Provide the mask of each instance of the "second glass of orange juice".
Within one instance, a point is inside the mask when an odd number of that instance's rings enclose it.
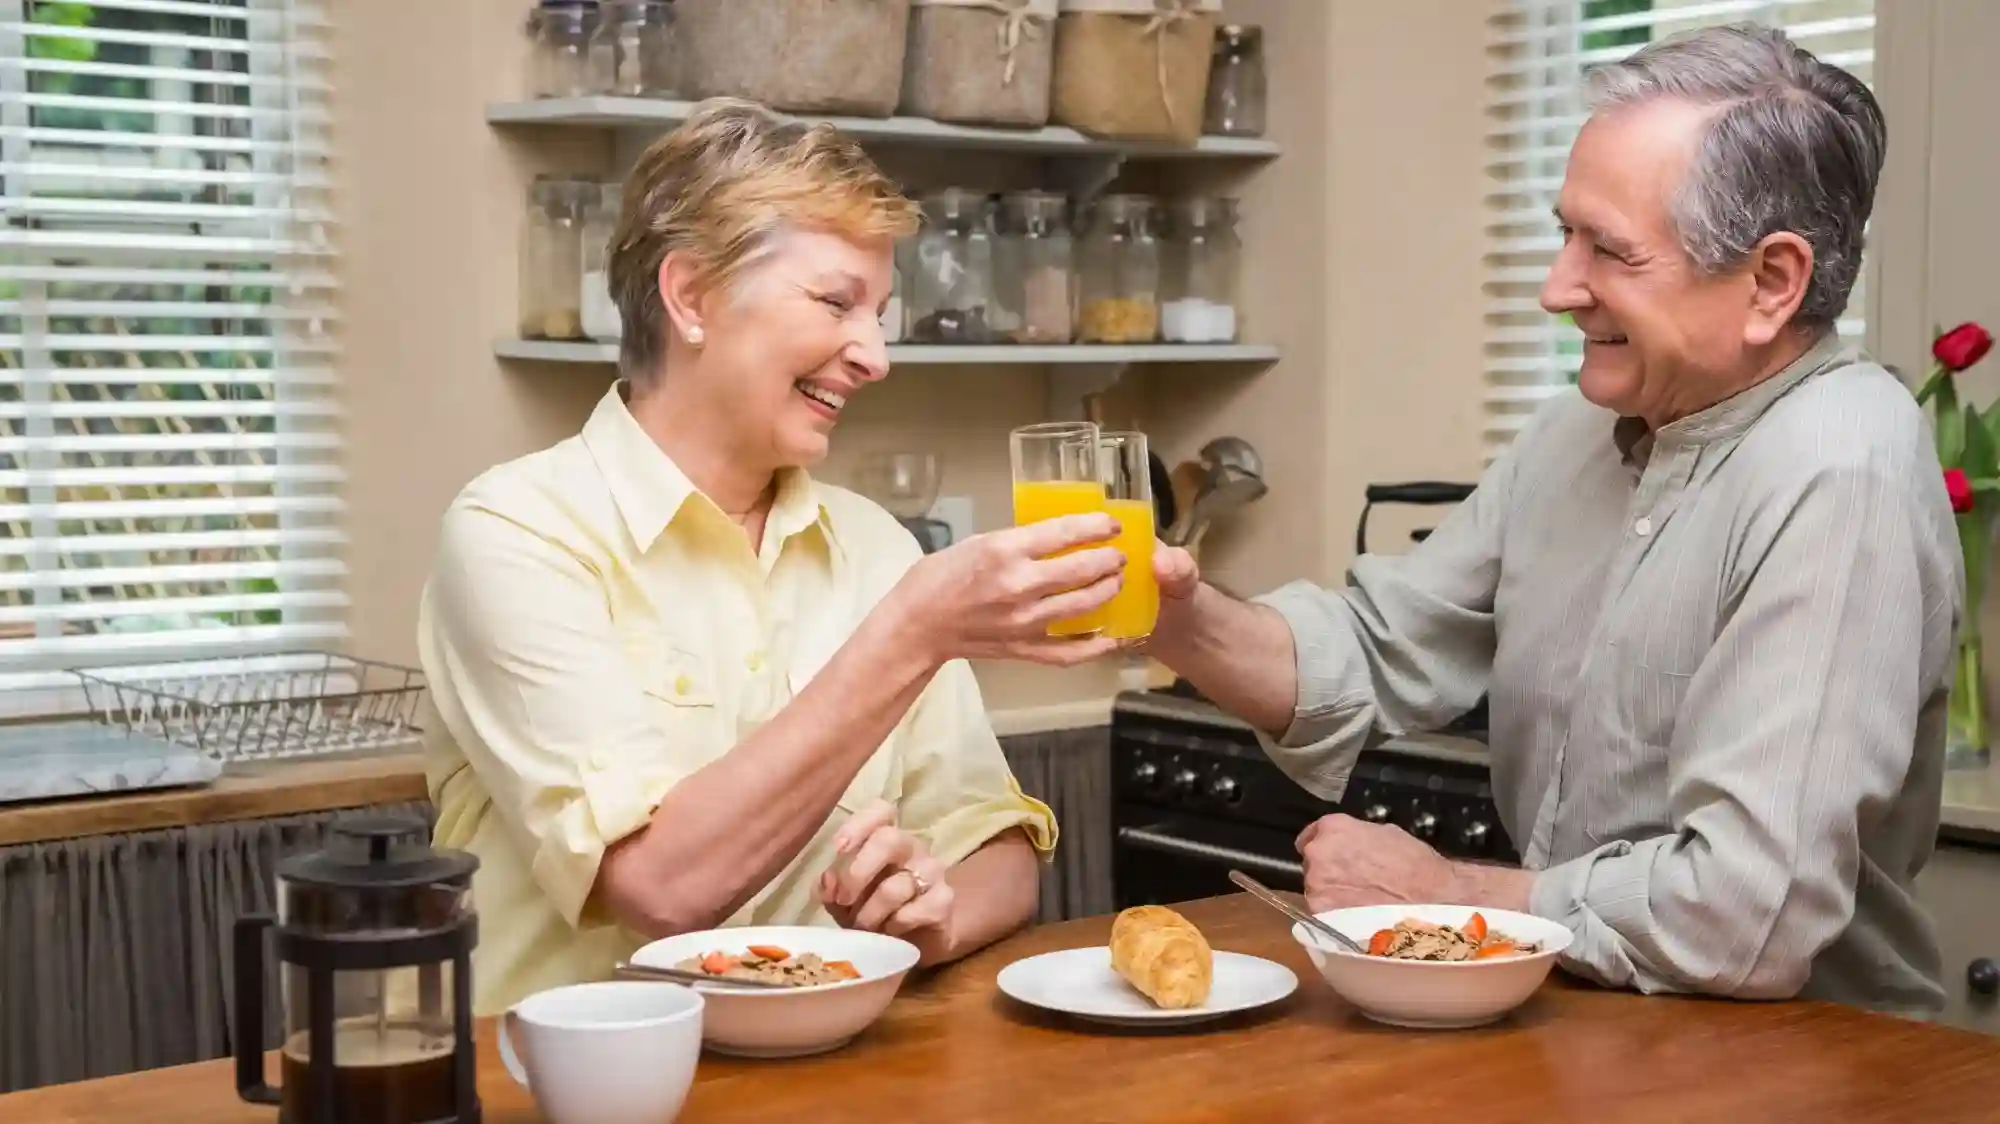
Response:
[[[1126,563],[1120,590],[1104,608],[1103,635],[1119,639],[1140,639],[1151,635],[1159,611],[1159,592],[1152,564],[1156,534],[1148,443],[1145,433],[1129,431],[1107,431],[1100,434],[1099,467],[1104,483],[1107,510],[1119,521],[1122,530],[1113,544],[1125,555]]]
[[[1106,511],[1107,505],[1099,461],[1099,427],[1089,422],[1052,422],[1021,427],[1010,432],[1010,455],[1012,463],[1014,520],[1017,527],[1066,515]],[[1095,634],[1103,630],[1105,611],[1101,608],[1079,616],[1056,622],[1049,627],[1052,635],[1074,636]]]

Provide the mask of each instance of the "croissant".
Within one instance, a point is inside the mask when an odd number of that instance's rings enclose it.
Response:
[[[1185,1009],[1202,1005],[1209,995],[1213,976],[1213,953],[1205,937],[1195,926],[1173,910],[1157,906],[1139,906],[1123,910],[1114,921],[1109,942],[1113,969],[1157,1006],[1166,1009]]]

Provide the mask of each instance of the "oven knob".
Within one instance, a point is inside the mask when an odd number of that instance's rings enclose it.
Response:
[[[1410,834],[1420,839],[1428,840],[1436,836],[1438,824],[1437,817],[1432,812],[1424,811],[1417,814],[1413,817],[1410,827]]]
[[[1193,769],[1184,767],[1174,774],[1171,781],[1172,788],[1176,794],[1186,797],[1191,797],[1195,794],[1199,784],[1200,777]]]
[[[1369,805],[1362,813],[1362,818],[1373,823],[1384,823],[1389,820],[1391,813],[1390,809],[1385,805],[1378,803]]]
[[[1143,789],[1152,789],[1159,781],[1159,770],[1157,765],[1150,761],[1141,761],[1131,769],[1131,779],[1135,785]]]
[[[1217,775],[1210,783],[1209,794],[1213,800],[1223,803],[1236,803],[1241,797],[1240,785],[1234,778],[1226,775]]]
[[[1991,997],[2000,991],[2000,965],[1990,958],[1980,958],[1972,961],[1968,967],[1968,986],[1975,993],[1983,997]]]
[[[1490,833],[1489,825],[1482,820],[1472,820],[1464,826],[1461,832],[1461,842],[1467,848],[1474,851],[1481,851],[1487,846]]]

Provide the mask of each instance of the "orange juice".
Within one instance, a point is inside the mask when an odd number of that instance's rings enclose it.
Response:
[[[1013,486],[1015,525],[1022,526],[1061,516],[1106,511],[1107,503],[1102,484],[1085,481],[1016,481]],[[1088,635],[1099,631],[1104,625],[1104,610],[1100,608],[1081,616],[1056,622],[1049,627],[1051,635]]]
[[[1150,501],[1122,499],[1106,500],[1106,508],[1120,523],[1121,531],[1112,544],[1125,555],[1126,563],[1121,588],[1103,610],[1104,635],[1119,639],[1138,639],[1151,635],[1159,610],[1159,592],[1152,564],[1155,541],[1154,507]]]

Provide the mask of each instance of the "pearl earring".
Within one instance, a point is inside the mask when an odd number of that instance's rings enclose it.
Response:
[[[691,345],[696,346],[700,346],[704,339],[704,332],[700,326],[690,326],[685,333],[685,339]]]

